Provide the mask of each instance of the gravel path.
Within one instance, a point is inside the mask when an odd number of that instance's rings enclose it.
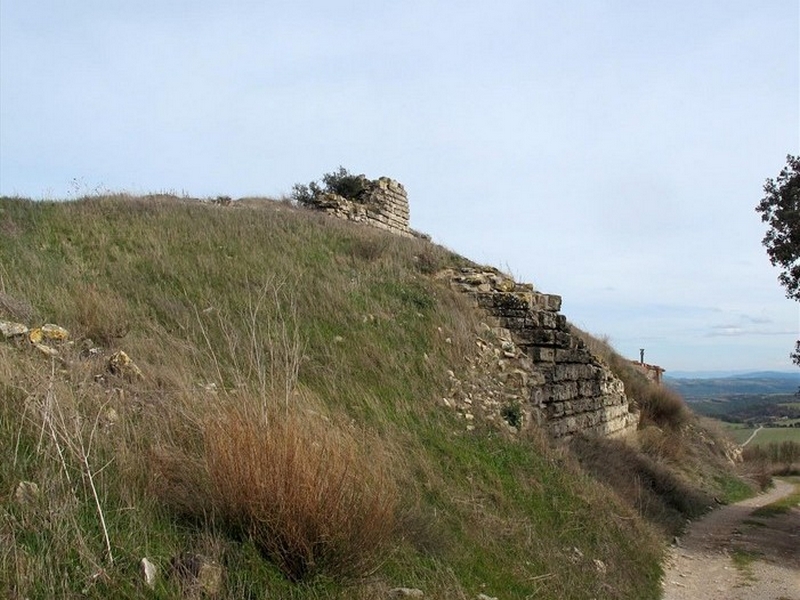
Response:
[[[751,516],[752,511],[791,493],[793,485],[777,479],[775,487],[767,493],[717,510],[691,525],[686,535],[670,550],[663,583],[665,600],[800,600],[800,508],[796,507],[784,514],[766,518]]]

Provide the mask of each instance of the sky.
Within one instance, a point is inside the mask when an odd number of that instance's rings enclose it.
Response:
[[[412,227],[471,260],[498,267],[541,291],[563,296],[562,312],[577,326],[608,339],[623,354],[635,360],[644,347],[646,361],[673,371],[795,370],[788,356],[800,334],[800,303],[786,299],[761,242],[766,229],[755,210],[766,178],[776,177],[789,154],[800,155],[800,9],[797,0],[659,1],[583,0],[337,1],[84,0],[80,2],[0,0],[0,194],[62,200],[102,191],[171,192],[199,197],[288,196],[294,183],[307,183],[341,167],[371,177],[390,176],[408,191]]]

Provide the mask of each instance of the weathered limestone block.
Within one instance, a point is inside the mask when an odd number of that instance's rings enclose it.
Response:
[[[524,316],[503,316],[499,317],[499,322],[503,328],[517,331],[521,331],[529,327],[531,328],[536,327],[536,323],[538,320],[535,315],[526,315]]]
[[[514,293],[502,294],[493,293],[490,296],[492,306],[504,316],[515,316],[524,317],[530,309],[531,305],[528,298],[525,297],[529,294],[518,294]]]
[[[526,329],[523,333],[524,338],[520,343],[521,346],[535,346],[551,348],[570,348],[572,340],[570,335],[564,332],[560,332],[555,330],[543,329]]]
[[[64,341],[68,339],[69,335],[68,331],[62,327],[54,324],[46,324],[32,330],[28,333],[30,341],[35,344],[45,341]]]
[[[578,396],[578,387],[576,382],[566,382],[562,383],[549,385],[549,396],[547,401],[552,402],[562,402],[570,400]]]
[[[151,588],[155,587],[158,574],[158,567],[146,557],[143,557],[140,562],[140,569],[144,580],[147,586]]]
[[[113,374],[129,380],[142,379],[144,376],[141,370],[125,352],[120,350],[114,353],[108,360],[108,369]]]
[[[598,367],[589,364],[573,363],[562,363],[555,366],[552,372],[553,381],[557,382],[567,380],[577,381],[580,380],[594,380],[598,374]]]
[[[560,311],[562,300],[560,296],[549,294],[535,293],[533,295],[531,307],[534,309],[555,312]]]
[[[600,382],[596,380],[585,380],[580,382],[579,383],[579,394],[585,397],[598,396],[602,396],[602,387]]]
[[[557,350],[552,348],[548,348],[537,346],[530,346],[525,349],[527,353],[535,363],[542,364],[543,368],[553,368],[550,363],[555,364],[557,361]]]

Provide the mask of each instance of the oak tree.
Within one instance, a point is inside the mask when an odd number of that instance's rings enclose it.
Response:
[[[786,288],[786,297],[800,301],[800,156],[795,157],[788,154],[786,164],[776,179],[767,179],[764,188],[765,195],[756,207],[756,211],[761,214],[762,221],[768,224],[769,228],[762,241],[766,249],[772,264],[780,268],[779,281]]]
[[[766,249],[772,264],[780,268],[779,281],[784,287],[788,298],[800,301],[800,156],[787,155],[787,162],[776,179],[767,179],[763,189],[765,194],[757,206],[756,211],[761,214],[762,221],[768,224],[769,228],[762,241]],[[794,363],[800,366],[800,339],[790,356]]]

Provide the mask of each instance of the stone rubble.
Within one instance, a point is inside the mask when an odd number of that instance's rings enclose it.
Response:
[[[143,374],[140,369],[125,352],[120,350],[111,355],[107,362],[109,371],[113,374],[128,380],[143,379]]]
[[[466,431],[473,431],[479,422],[487,422],[504,428],[516,434],[532,417],[523,413],[526,394],[526,385],[530,379],[531,362],[513,343],[508,335],[501,331],[494,331],[485,323],[481,323],[475,342],[476,348],[474,355],[466,357],[468,368],[466,372],[458,375],[451,369],[447,373],[449,383],[447,395],[441,399],[444,405],[455,410],[464,420]]]
[[[54,324],[47,324],[31,329],[21,323],[0,320],[0,331],[5,339],[16,340],[21,340],[27,338],[31,345],[45,355],[51,357],[59,357],[59,350],[52,345],[54,343],[59,344],[67,341],[69,337],[69,332],[64,328]]]
[[[28,327],[22,324],[8,321],[0,320],[0,332],[5,338],[9,338],[26,335],[29,331]]]
[[[66,341],[69,336],[69,332],[64,328],[54,324],[45,324],[40,327],[29,331],[28,334],[30,341],[35,344],[45,341]]]

